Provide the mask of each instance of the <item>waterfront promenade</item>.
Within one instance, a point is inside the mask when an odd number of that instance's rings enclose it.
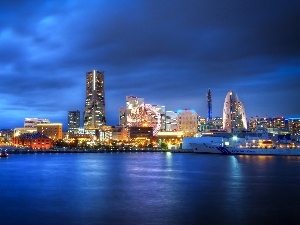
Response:
[[[168,152],[175,153],[192,153],[192,151],[186,150],[180,150],[160,149],[154,149],[150,148],[140,149],[66,149],[56,149],[44,150],[38,149],[40,150],[34,149],[28,149],[10,148],[2,148],[4,147],[0,148],[0,149],[5,150],[9,154],[37,154],[58,153],[120,153],[125,152],[123,153],[146,152],[150,153],[153,152],[159,152],[164,153]]]

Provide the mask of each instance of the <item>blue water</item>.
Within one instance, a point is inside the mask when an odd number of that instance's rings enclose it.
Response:
[[[252,156],[234,156],[170,153],[107,153],[61,154],[43,154],[11,155],[7,158],[0,158],[0,225],[10,224],[14,225],[23,224],[85,224],[112,224],[153,225],[168,224],[172,225],[205,224],[300,224],[300,157]]]

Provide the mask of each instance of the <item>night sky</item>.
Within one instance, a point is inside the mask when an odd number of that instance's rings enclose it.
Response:
[[[213,117],[222,115],[223,104],[227,92],[231,90],[237,93],[245,108],[247,117],[258,116],[278,116],[291,117],[300,116],[300,0],[230,0],[226,1],[206,0],[120,0],[94,1],[90,0],[66,1],[13,1],[0,1],[0,128],[22,127],[25,117],[49,118],[51,122],[63,122],[63,129],[67,129],[67,115],[69,110],[80,110],[82,118],[85,101],[85,73],[94,69],[105,72],[105,92],[107,125],[117,125],[119,108],[125,106],[125,97],[129,95],[145,98],[146,103],[166,106],[166,110],[193,109],[202,117],[207,117],[206,92],[211,89],[213,100]]]

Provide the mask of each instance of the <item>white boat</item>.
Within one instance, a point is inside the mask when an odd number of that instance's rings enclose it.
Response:
[[[275,145],[272,141],[268,140],[258,140],[254,141],[252,140],[244,141],[240,142],[239,140],[231,141],[227,139],[222,138],[218,137],[200,137],[198,138],[190,139],[188,145],[190,150],[196,153],[226,154],[247,155],[273,155],[296,156],[300,156],[300,148],[296,146],[291,144],[290,147],[280,147],[280,145]],[[259,145],[251,144],[253,143],[259,143]]]

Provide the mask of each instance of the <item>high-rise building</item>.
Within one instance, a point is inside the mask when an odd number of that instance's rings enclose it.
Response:
[[[230,133],[235,132],[239,132],[243,130],[247,130],[247,124],[245,111],[244,107],[242,103],[239,99],[237,94],[232,91],[229,91],[226,96],[224,103],[223,114],[223,129]]]
[[[126,126],[126,109],[125,107],[121,107],[120,109],[119,107],[119,125],[122,126]]]
[[[207,95],[208,112],[208,116],[207,118],[209,123],[212,119],[212,97],[210,89],[209,88]]]
[[[160,126],[160,130],[158,131],[166,131],[166,113],[165,106],[155,105],[153,105],[153,106],[158,113],[159,113],[160,117],[161,124]]]
[[[95,70],[87,72],[86,73],[86,96],[84,116],[84,128],[87,129],[96,129],[100,127],[101,126],[106,124],[105,109],[104,83],[104,71],[100,72]]]
[[[172,111],[166,111],[166,123],[165,121],[166,127],[166,131],[176,131],[178,127],[177,126],[177,116],[178,116],[176,112]]]
[[[74,111],[69,111],[68,114],[68,133],[78,133],[80,126],[80,111],[78,110]]]

